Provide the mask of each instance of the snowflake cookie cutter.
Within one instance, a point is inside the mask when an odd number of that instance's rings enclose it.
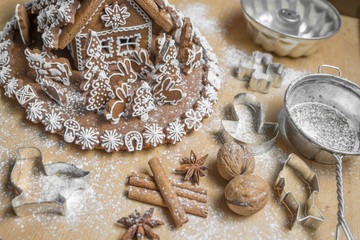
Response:
[[[255,51],[252,53],[252,57],[244,56],[240,59],[240,62],[237,74],[237,78],[241,80],[248,80],[248,89],[252,91],[259,92],[264,94],[269,93],[271,86],[276,88],[280,88],[282,84],[283,79],[285,75],[285,68],[284,64],[276,63],[272,63],[273,57],[271,54]]]
[[[29,185],[28,181],[31,177],[29,173],[33,173],[39,164],[40,170],[44,170],[46,176],[50,176],[58,174],[65,174],[74,178],[73,184],[79,189],[85,189],[90,183],[90,172],[81,170],[71,163],[62,162],[48,163],[44,163],[42,153],[38,148],[32,147],[25,147],[16,149],[16,162],[11,173],[11,182],[14,187],[17,196],[12,200],[11,204],[17,216],[21,217],[34,214],[45,213],[57,213],[62,215],[66,215],[67,208],[66,199],[60,192],[53,199],[44,201],[36,201],[28,200],[26,194],[26,190]]]
[[[274,189],[278,197],[279,203],[284,204],[286,208],[290,213],[292,217],[290,225],[290,230],[295,224],[295,222],[299,222],[304,226],[315,230],[319,227],[321,223],[325,221],[325,218],[321,212],[316,206],[315,203],[314,194],[320,192],[319,184],[317,174],[299,157],[295,154],[290,154],[290,155],[285,163],[276,180],[274,185]],[[308,188],[309,192],[309,198],[304,202],[300,203],[299,199],[297,199],[293,193],[287,189],[286,182],[288,180],[285,171],[288,167],[291,170],[305,183]]]
[[[279,124],[274,122],[264,122],[264,115],[262,111],[262,105],[259,99],[256,95],[249,93],[240,93],[234,97],[232,104],[233,113],[232,120],[222,120],[222,125],[227,133],[233,138],[238,141],[246,145],[246,146],[251,153],[255,155],[259,155],[264,153],[270,150],[274,145],[279,134]],[[240,127],[239,129],[239,121],[242,117],[242,113],[239,109],[239,105],[246,105],[253,111],[254,127],[255,132],[251,134],[256,135],[265,136],[258,141],[254,142],[250,142],[248,138],[244,137],[244,133]]]

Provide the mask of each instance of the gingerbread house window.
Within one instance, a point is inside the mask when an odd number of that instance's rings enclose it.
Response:
[[[112,37],[108,37],[108,38],[101,39],[102,49],[103,53],[105,54],[106,58],[113,57],[113,52],[114,54],[113,47],[114,39]]]
[[[133,34],[135,35],[127,36],[121,36],[117,37],[117,55],[120,56],[125,55],[132,52],[135,48],[140,46],[141,35],[139,34]]]

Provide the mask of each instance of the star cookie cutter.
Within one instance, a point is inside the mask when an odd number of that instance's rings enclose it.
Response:
[[[84,189],[90,184],[90,172],[81,170],[71,163],[59,162],[44,164],[42,152],[38,148],[32,147],[25,147],[16,149],[16,162],[11,173],[11,182],[13,185],[17,196],[12,200],[11,204],[15,212],[18,217],[41,213],[57,213],[62,215],[66,215],[67,207],[66,202],[66,198],[60,193],[50,200],[42,201],[32,201],[27,198],[26,191],[29,187],[29,183],[28,181],[32,177],[28,175],[32,173],[40,166],[40,170],[44,170],[46,176],[51,176],[57,174],[65,174],[75,179],[73,183],[77,189]]]
[[[249,151],[255,155],[259,155],[264,153],[270,150],[274,145],[279,134],[279,124],[274,122],[264,122],[264,116],[262,112],[262,105],[260,101],[256,95],[249,93],[240,93],[234,97],[232,105],[233,107],[233,120],[222,120],[222,124],[225,130],[231,137],[240,142],[246,145]],[[252,135],[260,135],[264,137],[259,140],[255,142],[251,142],[244,136],[244,132],[239,127],[239,121],[243,115],[239,109],[239,105],[245,105],[249,107],[254,113],[254,125],[255,131]]]
[[[283,79],[285,75],[285,65],[278,63],[272,63],[273,57],[271,54],[266,53],[262,53],[258,51],[254,51],[252,54],[252,57],[244,56],[241,58],[238,71],[237,78],[241,80],[248,80],[248,89],[252,91],[259,92],[264,94],[269,93],[271,86],[276,88],[280,88],[282,84]]]
[[[292,218],[291,220],[290,229],[294,226],[295,222],[299,222],[306,227],[316,230],[325,219],[325,218],[318,208],[316,207],[314,198],[314,194],[320,191],[318,179],[316,174],[301,158],[294,154],[291,154],[288,158],[284,165],[282,170],[279,174],[275,183],[274,188],[278,196],[278,201],[286,206],[287,210],[291,213]],[[307,185],[310,192],[309,198],[303,204],[299,203],[299,200],[295,197],[293,193],[287,190],[286,181],[287,180],[285,172],[286,167],[287,168],[291,169]]]

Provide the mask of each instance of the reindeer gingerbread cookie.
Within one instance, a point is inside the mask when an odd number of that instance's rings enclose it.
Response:
[[[140,151],[147,148],[154,148],[164,144],[176,144],[182,140],[189,131],[198,131],[201,127],[203,118],[208,118],[213,112],[213,106],[217,100],[217,91],[220,85],[216,59],[204,37],[194,27],[190,19],[184,17],[166,0],[68,0],[32,0],[27,3],[17,5],[13,18],[0,33],[0,86],[4,88],[4,95],[16,101],[25,109],[26,119],[35,123],[43,124],[45,131],[62,136],[67,144],[78,144],[83,150],[102,149],[107,152],[122,151]]]

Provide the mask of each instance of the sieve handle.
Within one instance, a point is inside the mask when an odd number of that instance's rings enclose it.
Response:
[[[340,77],[342,76],[342,72],[341,72],[340,68],[330,65],[324,64],[322,65],[320,65],[318,71],[318,73],[322,73],[322,68],[325,67],[334,69],[338,71]]]

